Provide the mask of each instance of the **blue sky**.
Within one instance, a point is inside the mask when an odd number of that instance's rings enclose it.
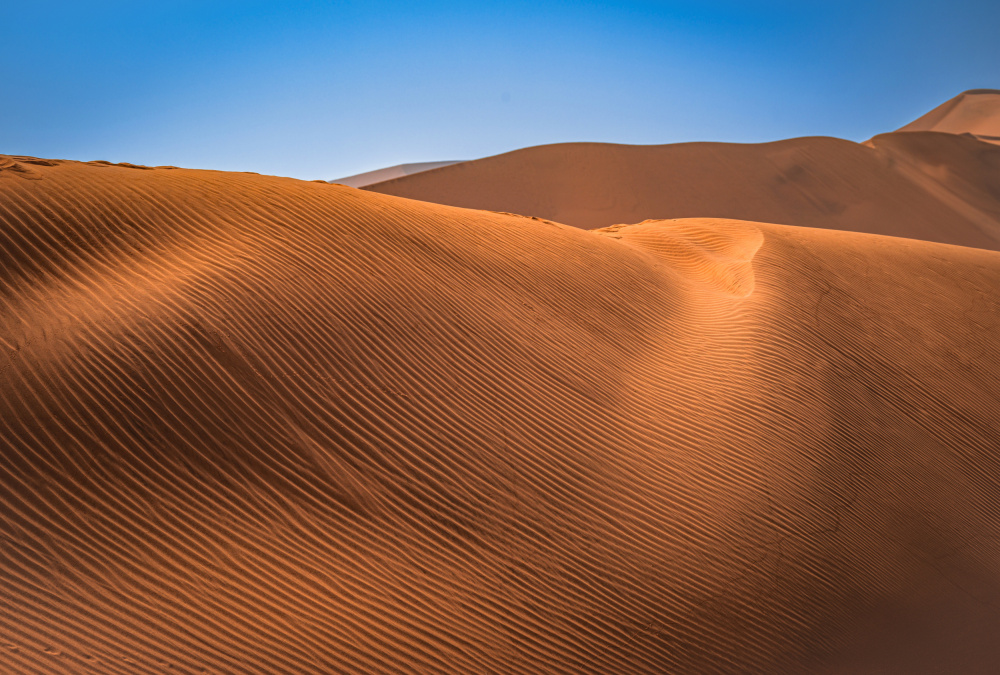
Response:
[[[474,158],[546,142],[597,141],[646,144],[699,140],[757,142],[806,135],[830,135],[858,141],[902,125],[963,90],[1000,87],[1000,2],[855,1],[831,2],[521,2],[346,2],[231,0],[0,0],[0,31],[5,49],[0,62],[0,153],[260,172],[309,179],[330,179],[405,162]]]

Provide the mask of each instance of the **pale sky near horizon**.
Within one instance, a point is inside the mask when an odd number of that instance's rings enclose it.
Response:
[[[133,1],[0,0],[0,30],[7,50],[0,64],[0,153],[256,172],[310,179],[332,179],[401,163],[476,158],[543,143],[589,141],[645,144],[696,141],[760,142],[805,135],[830,135],[857,141],[897,128],[967,88],[1000,88],[1000,2],[857,1],[831,2],[525,2],[346,2],[235,0]]]

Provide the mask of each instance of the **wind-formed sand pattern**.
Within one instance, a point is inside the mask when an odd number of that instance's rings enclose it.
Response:
[[[246,174],[8,157],[0,160],[0,538],[0,671],[15,673],[336,673],[990,672],[1000,660],[1000,326],[1000,252],[870,234],[710,218],[650,221],[586,231],[547,220],[421,202],[333,185]],[[911,143],[994,160],[992,146],[964,137],[913,134]],[[964,242],[989,205],[967,200],[969,219],[936,237]],[[949,200],[981,190],[955,169]],[[461,164],[422,174],[427,178],[463,170]],[[906,219],[896,219],[886,232],[905,235]]]

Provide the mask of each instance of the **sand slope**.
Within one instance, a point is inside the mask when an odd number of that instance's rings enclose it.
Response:
[[[984,141],[994,143],[1000,143],[1000,90],[988,89],[976,89],[967,91],[946,102],[914,121],[899,129],[899,131],[935,131],[956,134],[971,134]]]
[[[439,161],[430,162],[403,164],[354,175],[334,180],[328,182],[355,187],[361,187],[439,168],[459,163],[461,161]]]
[[[536,216],[588,229],[655,218],[707,217],[731,218],[905,237],[998,250],[1000,246],[1000,221],[993,215],[1000,210],[1000,148],[967,137],[938,133],[921,133],[897,140],[891,135],[878,136],[868,146],[831,138],[802,138],[763,144],[694,143],[658,146],[632,146],[590,143],[575,143],[533,147],[368,186],[367,190],[444,204]],[[949,174],[975,174],[977,183],[957,203],[948,195]],[[966,198],[976,203],[970,211]]]
[[[653,222],[592,233],[539,220],[420,203],[336,186],[252,175],[11,158],[0,165],[0,580],[0,671],[17,673],[670,672],[991,672],[1000,655],[995,636],[1000,620],[1000,356],[997,351],[1000,253],[868,235],[716,220]]]

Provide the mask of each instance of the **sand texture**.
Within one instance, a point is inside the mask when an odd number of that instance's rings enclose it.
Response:
[[[0,667],[2,673],[990,673],[1000,661],[1000,325],[1000,253],[868,234],[711,219],[660,221],[588,231],[543,220],[428,204],[339,186],[246,174],[0,157]],[[944,152],[937,136],[909,135],[929,145],[879,150],[823,139],[762,146],[674,146],[649,155],[714,157],[689,173],[729,166],[737,195],[782,175],[789,194],[835,179],[815,172],[822,161],[885,167],[895,155]],[[882,187],[919,193],[920,163],[910,176],[831,185],[829,200]],[[644,149],[566,145],[542,150],[566,171],[571,156],[632,157]],[[606,173],[549,173],[553,181],[619,175],[622,186],[640,177],[615,159]],[[787,162],[764,177],[747,172],[763,154]],[[803,197],[797,208],[834,220],[838,209]],[[941,135],[964,162],[972,139]],[[971,238],[970,220],[938,221]],[[664,175],[639,187],[670,192]],[[898,235],[907,216],[896,215],[884,227]],[[887,206],[857,206],[874,220]]]
[[[730,218],[921,239],[1000,251],[1000,147],[955,134],[926,132],[881,135],[864,145],[828,137],[802,138],[763,144],[694,143],[656,146],[632,146],[594,143],[573,143],[533,147],[371,185],[366,190],[449,205],[536,216],[588,229],[652,219],[696,217]],[[971,185],[961,178],[974,175]]]

